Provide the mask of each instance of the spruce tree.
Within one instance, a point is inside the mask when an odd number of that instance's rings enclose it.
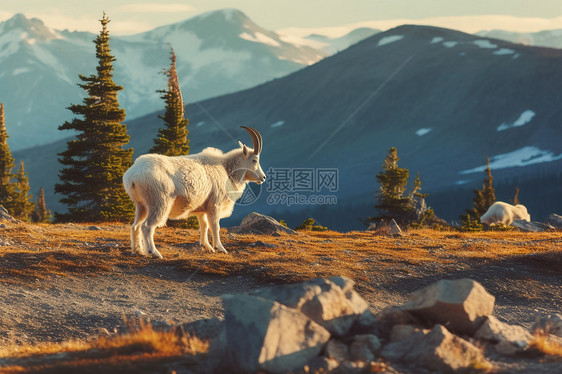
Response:
[[[24,221],[29,221],[34,208],[34,204],[31,200],[32,196],[29,192],[30,189],[27,174],[24,168],[24,162],[21,161],[20,167],[14,176],[16,180],[15,183],[15,192],[13,201],[10,205],[11,211],[10,213],[15,217]]]
[[[408,196],[404,196],[406,189],[409,172],[407,169],[398,167],[398,163],[399,159],[397,155],[397,149],[393,147],[389,149],[383,165],[383,171],[377,174],[376,177],[380,185],[379,191],[376,196],[378,203],[375,207],[382,215],[375,218],[386,220],[394,219],[400,224],[405,224],[411,215],[412,211],[411,202]]]
[[[156,153],[168,156],[179,156],[189,154],[189,149],[190,151],[187,127],[190,121],[185,117],[184,108],[184,104],[178,77],[176,70],[176,56],[172,47],[170,45],[170,56],[171,64],[170,69],[163,71],[163,74],[168,77],[167,90],[157,90],[157,92],[164,94],[160,97],[165,101],[165,114],[158,117],[164,121],[164,127],[159,129],[157,137],[154,140],[154,145],[150,150],[151,153]],[[167,225],[175,227],[184,227],[194,229],[198,229],[199,225],[196,217],[190,216],[184,224],[174,221],[168,221]]]
[[[32,221],[36,223],[49,223],[51,220],[51,214],[50,210],[47,210],[45,200],[44,188],[41,186],[35,206],[31,216]]]
[[[123,149],[129,141],[126,125],[121,122],[125,120],[125,111],[119,108],[117,94],[122,88],[113,82],[113,63],[115,59],[110,52],[107,25],[110,21],[104,13],[101,20],[102,30],[94,42],[96,46],[96,56],[98,60],[97,74],[88,76],[78,75],[83,84],[77,84],[87,93],[82,105],[72,105],[68,108],[78,117],[59,126],[59,130],[74,130],[78,132],[75,139],[67,143],[67,150],[59,154],[59,162],[64,166],[59,175],[61,183],[55,185],[55,192],[64,195],[61,202],[68,206],[68,212],[63,214],[56,213],[56,220],[63,221],[94,222],[105,221],[129,221],[133,218],[134,208],[122,185],[122,176],[132,163],[133,148]]]
[[[15,190],[14,191],[14,186],[11,182],[12,174],[12,170],[14,166],[14,160],[11,154],[7,140],[9,136],[6,129],[4,113],[4,107],[2,103],[0,103],[0,204],[11,213],[11,205]]]
[[[487,156],[487,167],[485,171],[486,176],[481,190],[474,189],[473,206],[471,209],[467,209],[465,214],[461,216],[462,229],[469,231],[476,231],[483,228],[480,222],[480,217],[485,214],[491,205],[496,201],[495,190],[493,187],[493,178],[490,167],[489,159]]]
[[[168,90],[158,90],[157,92],[164,94],[160,97],[165,101],[166,106],[164,115],[159,115],[159,118],[163,119],[165,127],[159,129],[157,138],[154,141],[154,145],[150,150],[151,153],[157,153],[168,156],[176,156],[187,155],[189,152],[189,141],[187,138],[188,133],[187,126],[190,122],[184,116],[184,104],[176,70],[176,57],[173,49],[170,45],[171,50],[170,55],[171,65],[170,69],[163,72],[168,78]]]

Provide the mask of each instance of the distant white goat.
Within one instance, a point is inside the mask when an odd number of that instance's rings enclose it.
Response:
[[[123,177],[124,187],[136,206],[135,219],[131,229],[131,244],[132,252],[162,258],[154,243],[153,236],[156,228],[165,225],[167,219],[183,219],[191,215],[197,216],[200,227],[200,246],[211,252],[219,251],[227,253],[220,240],[219,231],[219,220],[232,214],[235,202],[242,194],[247,182],[263,183],[266,177],[259,163],[259,158],[262,147],[262,138],[259,132],[253,128],[242,126],[251,135],[253,142],[253,150],[239,142],[240,148],[232,150],[225,154],[220,150],[213,148],[207,148],[200,153],[186,156],[171,157],[155,154],[147,154],[139,157]],[[209,244],[208,237],[209,225],[213,242],[213,247]]]
[[[496,202],[492,204],[485,214],[481,216],[480,221],[485,224],[490,225],[502,224],[506,226],[510,225],[513,221],[518,220],[525,220],[530,222],[530,216],[527,211],[526,207],[520,204],[516,205],[515,206],[504,202]]]

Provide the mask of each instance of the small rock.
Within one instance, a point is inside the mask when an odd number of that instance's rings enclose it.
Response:
[[[353,336],[353,340],[349,347],[349,355],[352,361],[358,361],[369,362],[375,360],[376,354],[380,351],[381,343],[378,337],[374,335],[370,334],[364,334],[360,335]]]
[[[554,227],[550,225],[545,223],[535,222],[530,222],[523,220],[515,220],[511,225],[515,227],[524,232],[542,232],[548,230],[554,229]]]
[[[400,227],[393,218],[388,225],[389,231],[389,235],[396,236],[402,236],[403,234],[403,233]]]
[[[442,280],[427,287],[411,294],[408,301],[402,308],[413,313],[436,323],[442,324],[452,331],[460,334],[473,335],[484,321],[486,316],[491,315],[494,309],[495,297],[489,294],[479,282],[465,278],[456,280]]]
[[[250,245],[253,247],[258,247],[273,248],[277,248],[278,246],[279,245],[268,243],[266,243],[262,241],[258,241]]]
[[[554,314],[551,315],[539,317],[531,329],[531,333],[534,335],[549,334],[557,336],[562,338],[562,314]]]
[[[547,218],[545,221],[545,224],[547,224],[557,229],[562,229],[562,216],[557,214],[551,213]]]
[[[336,360],[337,362],[341,362],[345,361],[349,359],[349,355],[348,348],[344,343],[339,340],[335,339],[331,339],[328,343],[325,348],[324,355],[329,358]]]
[[[429,330],[424,330],[420,328],[416,327],[412,325],[397,325],[393,326],[392,331],[390,337],[390,341],[393,342],[399,341],[404,339],[415,333],[417,333],[421,331],[429,332]]]
[[[237,234],[247,234],[270,235],[274,233],[280,233],[297,234],[295,231],[282,225],[272,217],[253,212],[244,218],[239,226],[228,228],[228,231]]]
[[[97,226],[90,226],[89,225],[88,230],[92,231],[96,231],[101,230],[101,228]]]
[[[484,356],[481,350],[469,342],[450,333],[444,326],[437,324],[428,332],[422,330],[413,334],[402,340],[385,345],[381,353],[382,357],[391,361],[410,362],[433,371],[452,373],[462,370],[467,371],[477,368],[483,369],[491,367],[491,365]]]
[[[498,353],[510,355],[523,351],[527,349],[532,338],[532,335],[520,326],[512,325],[499,321],[495,316],[488,316],[486,320],[474,335],[475,338],[482,339],[497,343],[495,347]]]
[[[18,220],[11,216],[5,208],[1,205],[0,206],[0,221],[5,221],[13,223],[20,223],[22,222]]]
[[[404,310],[400,307],[395,306],[391,306],[384,309],[375,316],[376,321],[380,332],[380,336],[387,338],[391,336],[393,329],[395,325],[406,325],[419,322],[418,318],[409,312]]]
[[[235,235],[234,235],[230,232],[228,232],[228,235],[227,235],[229,239],[235,239]]]

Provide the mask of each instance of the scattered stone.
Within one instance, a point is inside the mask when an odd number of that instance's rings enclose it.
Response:
[[[328,343],[325,348],[324,355],[329,358],[336,360],[337,362],[341,362],[345,361],[349,359],[349,351],[348,346],[339,340],[335,339],[331,339]]]
[[[278,245],[270,243],[266,243],[262,241],[258,241],[256,242],[251,244],[252,247],[258,247],[273,248],[277,248],[278,246]]]
[[[367,229],[367,231],[376,231],[377,227],[376,223],[370,223]]]
[[[515,220],[511,225],[515,227],[524,232],[541,232],[554,229],[554,227],[550,225],[545,223],[535,222],[530,222],[523,220]]]
[[[351,279],[344,277],[334,277],[325,279],[314,279],[303,283],[288,285],[275,286],[251,291],[250,295],[278,302],[288,307],[297,309],[317,323],[324,327],[336,337],[342,337],[349,333],[352,329],[364,332],[376,332],[376,320],[368,308],[368,304],[353,290],[354,283]]]
[[[380,351],[381,343],[379,339],[376,335],[370,334],[363,334],[359,335],[355,335],[349,347],[349,355],[352,361],[358,361],[369,362],[375,360],[376,354]]]
[[[535,335],[548,334],[554,335],[562,338],[562,314],[555,314],[551,315],[539,317],[531,329],[531,333]]]
[[[395,306],[391,306],[384,309],[375,316],[376,322],[380,333],[379,336],[386,338],[390,338],[394,325],[400,325],[417,324],[419,321],[415,316],[399,307]]]
[[[424,330],[415,326],[411,325],[405,325],[399,324],[401,325],[397,325],[393,326],[392,331],[390,337],[390,341],[393,342],[399,341],[404,339],[415,333],[417,333],[421,331],[429,332],[429,330]]]
[[[305,364],[320,353],[330,338],[330,333],[325,329],[297,310],[289,308],[274,301],[248,295],[222,295],[225,314],[225,345],[227,352],[226,357],[231,370],[246,372],[266,371],[273,373],[285,373],[303,368]]]
[[[90,226],[89,225],[88,230],[93,231],[97,231],[101,230],[101,228],[97,226]]]
[[[396,236],[402,236],[403,234],[403,233],[400,227],[393,218],[388,225],[389,231],[389,235]]]
[[[339,366],[339,362],[334,359],[328,357],[322,356],[316,356],[305,365],[303,369],[303,373],[330,373]]]
[[[5,228],[6,228],[5,224],[0,224],[0,228],[4,229]]]
[[[402,361],[411,362],[428,369],[440,372],[452,373],[460,370],[483,369],[491,366],[484,356],[481,350],[469,342],[450,333],[444,326],[437,324],[429,332],[421,330],[410,335],[404,339],[385,345],[381,353],[383,358],[393,361]]]
[[[562,229],[562,216],[557,214],[551,213],[547,218],[544,223],[550,225],[555,228],[558,229]]]
[[[235,235],[234,235],[230,232],[228,232],[228,238],[232,240],[235,239]]]
[[[479,282],[465,278],[456,280],[442,280],[427,287],[411,294],[408,301],[402,308],[435,323],[443,324],[453,332],[461,334],[472,335],[481,325],[487,316],[492,314],[494,307],[495,297],[489,294]]]
[[[499,354],[512,355],[523,351],[527,349],[532,338],[532,335],[520,326],[512,325],[499,321],[495,316],[488,316],[482,326],[478,329],[474,335],[475,338],[482,339],[497,343],[495,347]]]
[[[18,220],[11,216],[5,208],[1,205],[0,206],[0,221],[5,221],[13,223],[20,223],[22,222]]]
[[[271,217],[254,212],[253,212],[244,218],[239,226],[228,228],[228,231],[235,234],[247,234],[270,235],[274,233],[280,233],[297,234],[295,231],[280,224],[278,221]]]

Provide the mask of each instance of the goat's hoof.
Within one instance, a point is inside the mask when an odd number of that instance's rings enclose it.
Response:
[[[226,254],[228,253],[225,248],[221,246],[222,247],[215,248],[220,252]]]

